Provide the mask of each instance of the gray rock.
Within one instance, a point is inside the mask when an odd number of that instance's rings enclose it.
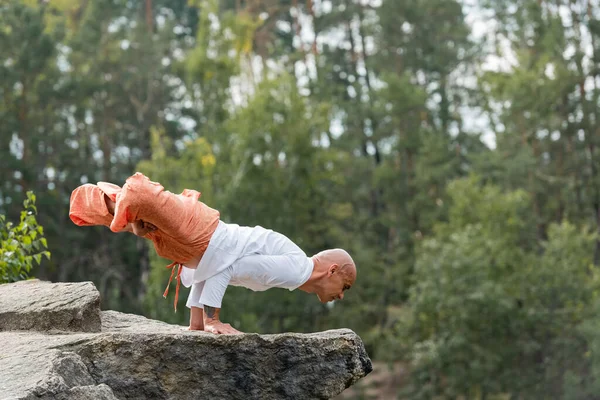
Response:
[[[118,400],[118,398],[114,396],[114,394],[108,386],[104,384],[102,384],[95,386],[87,386],[75,387],[70,389],[66,392],[59,395],[53,398],[60,400]]]
[[[50,283],[37,280],[30,280],[9,284],[0,285],[0,331],[17,330],[31,330],[42,331],[55,330],[93,332],[99,332],[101,328],[100,313],[100,296],[92,282],[76,283]]]
[[[102,330],[96,333],[66,332],[0,332],[0,341],[10,346],[0,346],[0,399],[104,399],[108,400],[121,399],[324,399],[333,397],[372,371],[371,362],[359,337],[350,330],[344,329],[308,334],[287,334],[269,335],[247,334],[236,336],[215,335],[203,332],[190,332],[181,327],[147,319],[139,316],[104,310],[101,314]]]

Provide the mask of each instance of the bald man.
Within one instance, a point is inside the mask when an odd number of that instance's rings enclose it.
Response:
[[[215,240],[213,257],[205,261],[200,260],[198,268],[202,268],[204,263],[224,263],[230,266],[207,280],[200,282],[193,282],[193,271],[185,266],[182,275],[182,281],[186,287],[191,284],[192,288],[186,305],[191,308],[189,330],[202,330],[215,333],[230,334],[241,333],[229,325],[221,322],[219,316],[223,296],[228,286],[240,286],[256,291],[262,291],[272,288],[298,289],[305,292],[316,294],[322,303],[344,299],[344,292],[352,287],[356,278],[356,270],[353,260],[346,251],[339,249],[326,250],[309,258],[300,248],[284,235],[258,226],[251,228],[221,222],[209,244],[208,255]]]
[[[192,287],[186,306],[191,309],[189,330],[202,330],[218,334],[237,334],[242,333],[222,321],[219,316],[223,297],[228,286],[242,286],[257,292],[273,288],[282,288],[316,294],[322,303],[343,299],[345,291],[351,288],[356,279],[356,267],[350,255],[342,249],[325,250],[309,258],[295,243],[284,235],[262,227],[245,227],[221,221],[219,213],[198,200],[201,193],[186,189],[180,196],[167,192],[160,184],[151,181],[141,173],[131,176],[122,188],[110,183],[100,182],[96,185],[86,184],[75,189],[71,197],[70,217],[78,226],[95,225],[105,225],[115,232],[127,231],[152,241],[159,256],[182,261],[172,263],[171,280],[178,264],[176,302],[180,280],[186,287]]]

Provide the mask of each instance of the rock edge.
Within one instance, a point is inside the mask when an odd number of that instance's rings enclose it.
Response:
[[[226,336],[186,331],[182,327],[148,319],[140,316],[100,310],[98,293],[92,283],[54,284],[37,281],[0,285],[0,341],[10,346],[0,346],[0,399],[107,399],[200,399],[204,398],[241,399],[279,399],[283,398],[324,399],[333,397],[372,371],[372,365],[360,337],[350,330],[344,329],[308,334],[291,333],[272,335],[245,334],[238,336]],[[32,293],[45,299],[36,307]],[[7,297],[13,302],[5,309]],[[61,300],[52,300],[53,295]]]

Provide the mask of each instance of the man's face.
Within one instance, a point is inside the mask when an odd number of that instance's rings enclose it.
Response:
[[[344,296],[344,292],[350,288],[354,282],[355,278],[355,274],[348,270],[343,272],[337,265],[333,265],[329,270],[322,289],[316,294],[322,303],[326,303],[335,300],[342,300]]]

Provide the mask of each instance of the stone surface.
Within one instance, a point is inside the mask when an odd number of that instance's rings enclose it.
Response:
[[[57,330],[91,332],[99,332],[101,328],[100,311],[100,297],[99,293],[91,282],[75,283],[50,283],[37,280],[31,280],[8,284],[0,285],[0,331],[17,330],[33,330],[40,331]]]
[[[59,331],[40,332],[10,331],[0,332],[0,342],[10,345],[0,346],[0,399],[191,399],[278,399],[287,398],[310,399],[325,399],[333,397],[371,371],[372,367],[361,340],[353,331],[345,329],[308,334],[287,334],[269,335],[247,334],[236,336],[215,335],[203,332],[189,332],[182,327],[147,319],[141,316],[105,311],[100,313],[102,323],[100,331],[91,333]],[[7,289],[0,285],[0,293],[6,293]]]

